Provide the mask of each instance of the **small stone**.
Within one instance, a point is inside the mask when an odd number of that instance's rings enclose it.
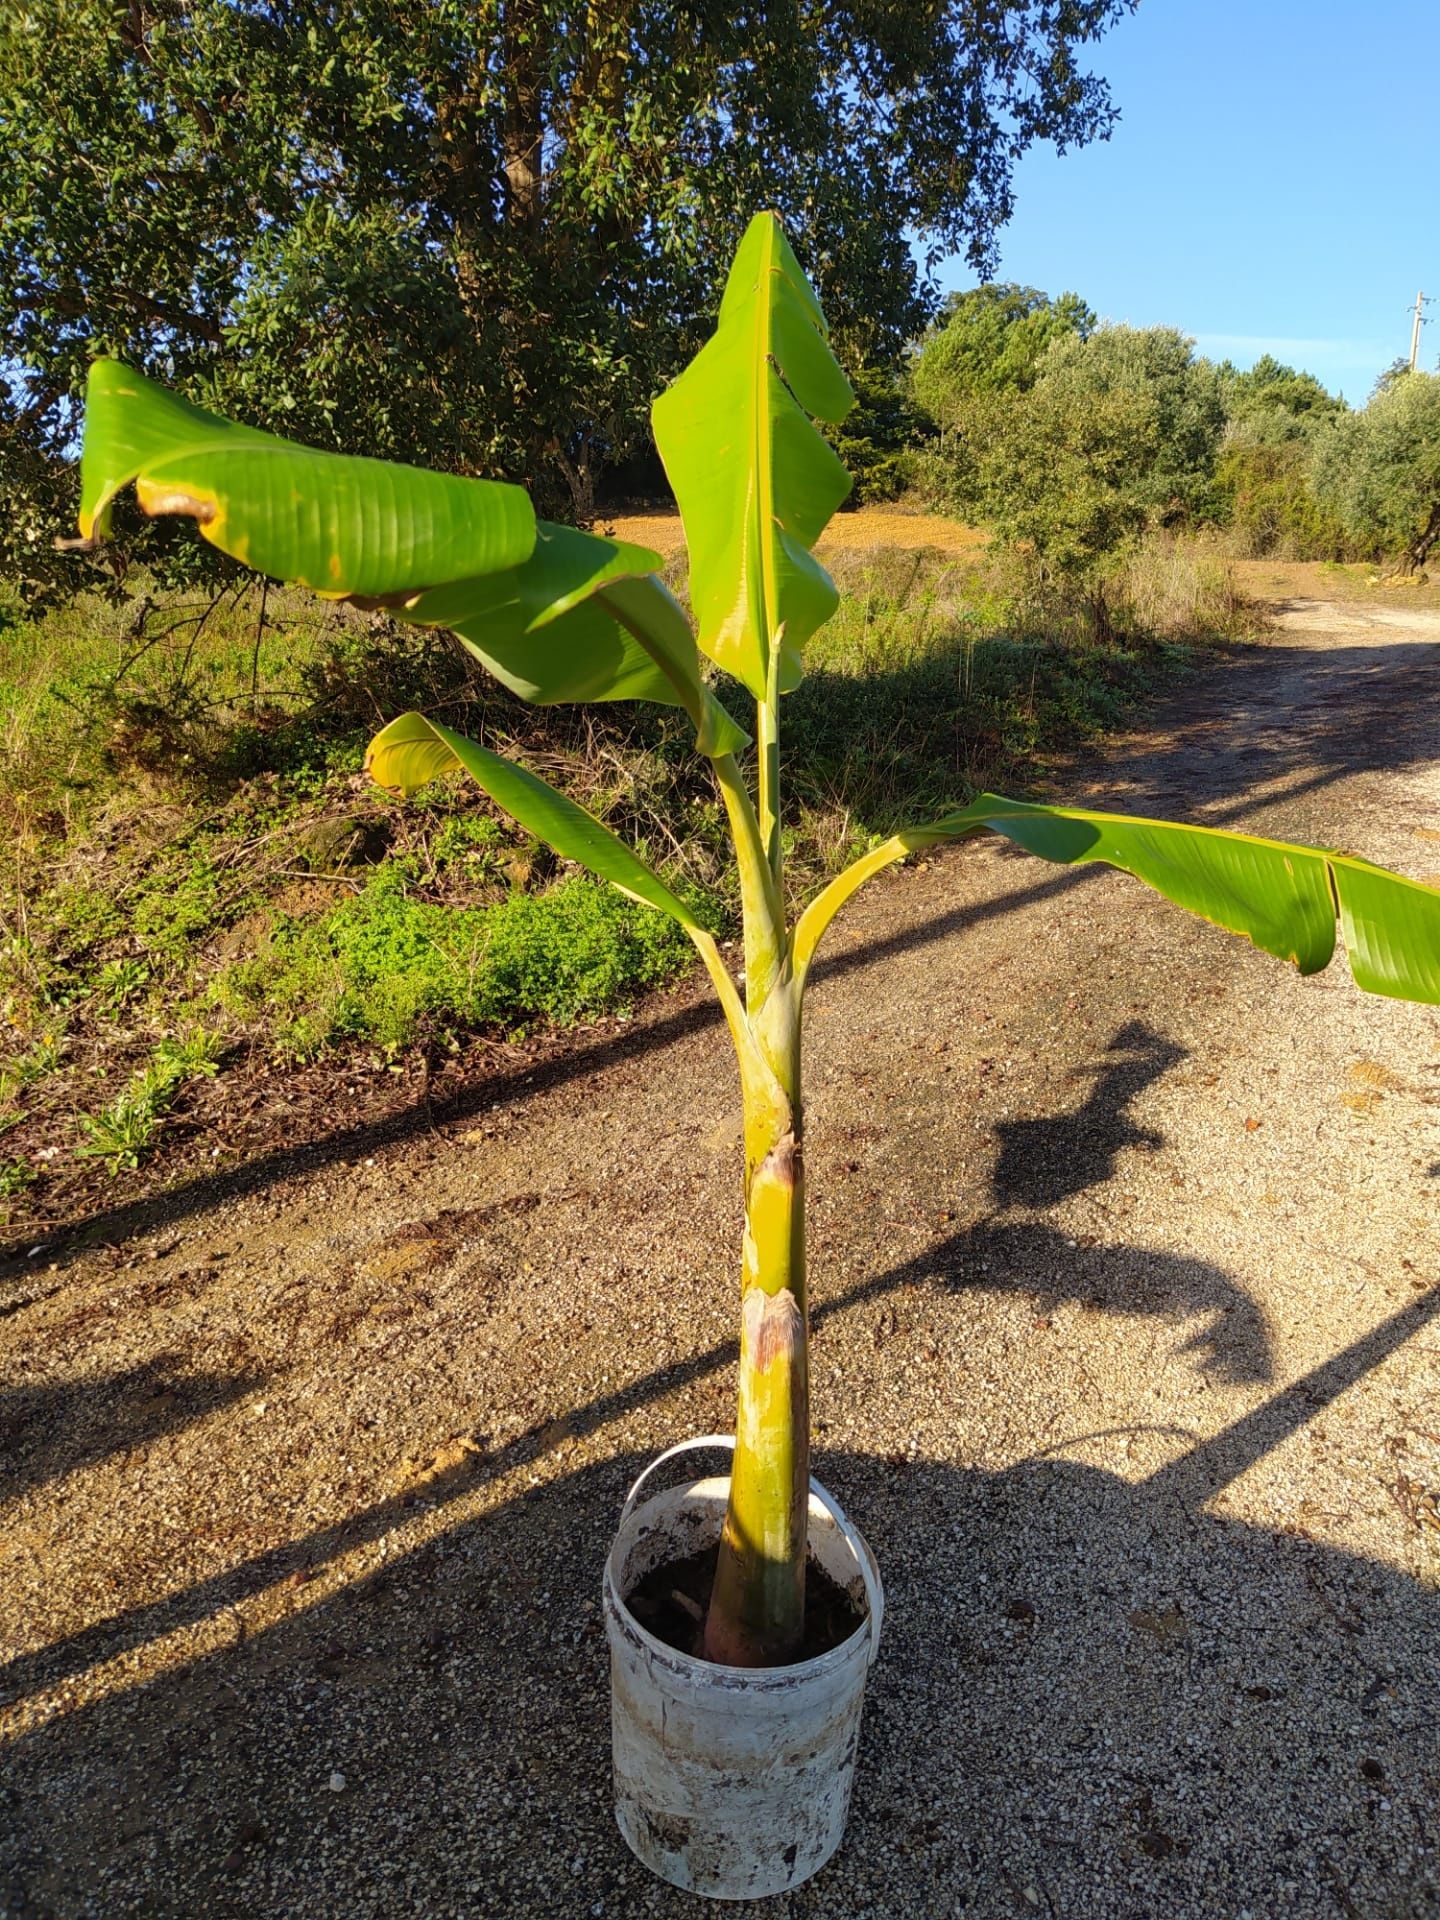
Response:
[[[337,1793],[344,1791],[347,1784],[346,1776],[337,1770],[330,1774],[327,1785],[330,1792]]]

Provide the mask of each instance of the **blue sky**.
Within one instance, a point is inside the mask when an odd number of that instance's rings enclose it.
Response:
[[[1353,403],[1363,403],[1377,374],[1409,348],[1411,307],[1420,286],[1440,297],[1440,229],[1435,192],[1440,171],[1440,3],[1421,0],[1144,0],[1090,51],[1088,64],[1108,78],[1122,117],[1109,143],[1058,156],[1049,148],[1027,155],[1017,170],[1016,216],[1002,234],[998,278],[1081,295],[1106,318],[1138,325],[1173,324],[1196,338],[1201,352],[1247,365],[1265,351],[1310,371]],[[1420,365],[1433,370],[1440,355],[1439,297],[1422,336]],[[973,285],[974,274],[958,259],[937,271],[945,288]]]

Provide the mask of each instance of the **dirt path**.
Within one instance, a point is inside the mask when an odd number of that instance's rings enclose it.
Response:
[[[1421,1920],[1440,1911],[1440,1410],[1440,1014],[1358,996],[1341,966],[1309,983],[1109,874],[1058,872],[997,848],[959,851],[876,884],[837,929],[813,998],[809,1082],[819,1468],[867,1529],[888,1582],[887,1647],[874,1677],[850,1840],[832,1868],[768,1915]],[[730,1421],[739,1125],[723,1038],[698,991],[514,1073],[241,1189],[195,1183],[131,1236],[15,1282],[1,1327],[5,1440],[0,1911],[10,1917],[691,1915],[700,1906],[650,1882],[622,1849],[609,1812],[599,1569],[628,1478],[662,1444]],[[1440,881],[1440,616],[1308,603],[1285,609],[1279,636],[1201,677],[1069,790],[1348,847]]]

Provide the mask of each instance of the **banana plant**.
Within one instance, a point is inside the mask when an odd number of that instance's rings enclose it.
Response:
[[[865,880],[911,852],[990,833],[1057,864],[1104,862],[1309,974],[1330,962],[1339,926],[1357,985],[1374,993],[1440,1004],[1440,892],[1344,854],[1185,824],[981,795],[870,850],[789,921],[782,865],[779,739],[782,698],[802,677],[805,642],[836,608],[837,593],[812,549],[850,482],[815,423],[839,421],[853,402],[817,300],[772,213],[751,222],[730,271],[714,335],[653,408],[654,433],[680,508],[689,550],[693,624],[658,578],[659,557],[632,545],[537,522],[525,493],[516,487],[314,451],[209,415],[112,360],[92,368],[83,450],[80,544],[102,540],[115,493],[133,481],[146,513],[191,515],[212,544],[264,573],[450,631],[504,684],[533,703],[647,699],[683,710],[713,771],[732,832],[743,914],[743,991],[693,909],[619,837],[570,799],[507,756],[414,712],[396,719],[372,740],[366,765],[381,786],[405,795],[456,769],[556,852],[680,924],[694,943],[721,1002],[738,1061],[745,1125],[737,1442],[729,1501],[701,1649],[710,1659],[754,1667],[796,1658],[804,1618],[809,1422],[801,1029],[806,983],[821,937]],[[702,656],[754,701],[753,742],[714,695]]]

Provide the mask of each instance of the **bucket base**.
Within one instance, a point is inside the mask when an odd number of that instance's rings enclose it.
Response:
[[[848,1810],[866,1678],[884,1603],[868,1547],[825,1491],[812,1482],[810,1552],[864,1613],[861,1628],[828,1653],[783,1668],[745,1669],[712,1664],[666,1646],[637,1622],[623,1599],[650,1570],[704,1550],[718,1541],[728,1498],[729,1478],[708,1478],[652,1497],[624,1518],[605,1569],[604,1602],[612,1672],[612,1723],[617,1824],[629,1848],[658,1876],[687,1891],[718,1899],[751,1899],[792,1889],[821,1869],[841,1844]]]

